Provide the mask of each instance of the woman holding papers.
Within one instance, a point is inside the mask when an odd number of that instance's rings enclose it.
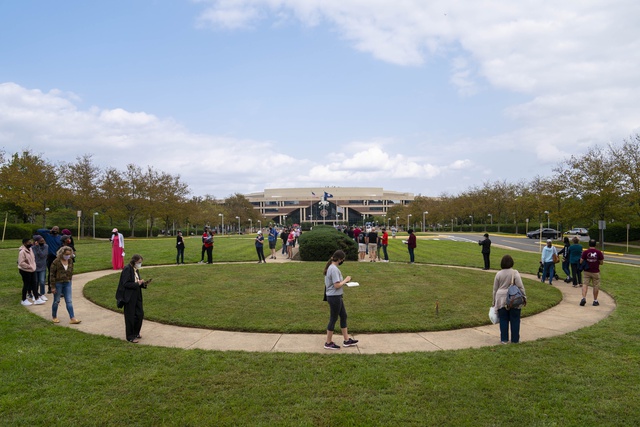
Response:
[[[325,280],[325,299],[328,303],[330,308],[330,317],[327,329],[327,336],[324,348],[330,350],[339,350],[340,346],[336,345],[332,340],[335,324],[339,316],[341,331],[344,339],[343,346],[348,347],[357,345],[358,341],[349,337],[347,326],[347,315],[343,300],[343,286],[351,280],[350,276],[343,278],[338,266],[342,264],[346,256],[343,251],[337,250],[327,263],[324,270]]]

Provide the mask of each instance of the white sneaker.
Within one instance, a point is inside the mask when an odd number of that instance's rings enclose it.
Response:
[[[28,306],[33,305],[27,298],[20,303],[24,306]]]
[[[47,300],[48,302],[48,298],[44,295],[41,295],[40,298],[42,300],[46,302]]]
[[[44,302],[41,298],[39,298],[33,302],[33,305],[40,305],[45,304],[45,300]]]

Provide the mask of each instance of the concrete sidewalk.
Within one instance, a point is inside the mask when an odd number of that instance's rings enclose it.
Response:
[[[333,354],[340,353],[359,353],[364,354],[451,350],[500,345],[499,325],[491,325],[448,331],[408,333],[376,334],[353,334],[359,341],[358,346],[334,351],[324,350],[325,334],[288,334],[231,332],[173,326],[145,320],[141,332],[142,338],[139,344],[181,348],[225,351],[231,350],[258,352],[321,353]],[[580,307],[581,288],[575,288],[559,280],[554,286],[561,290],[563,298],[560,304],[539,314],[521,319],[521,342],[562,335],[594,324],[607,317],[615,308],[615,301],[607,294],[601,291],[599,296],[600,306],[592,306],[592,290],[588,295],[588,305]],[[73,281],[73,303],[76,317],[83,322],[78,325],[70,325],[64,302],[58,308],[59,326],[77,329],[86,333],[104,335],[124,340],[125,336],[123,315],[121,311],[112,311],[96,305],[84,298],[83,287],[90,281],[109,274],[114,274],[114,269],[75,275]],[[31,305],[28,309],[46,319],[51,319],[52,295],[47,295],[49,299],[45,305]],[[337,344],[342,344],[341,336],[338,332],[334,336]],[[478,271],[479,274],[495,275],[496,271]],[[537,280],[533,275],[522,274],[522,277]],[[279,259],[270,261],[282,262],[287,260]],[[176,268],[189,268],[184,266]]]

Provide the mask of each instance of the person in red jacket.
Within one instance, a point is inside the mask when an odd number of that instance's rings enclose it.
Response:
[[[409,235],[408,239],[406,242],[408,246],[408,249],[410,257],[410,262],[412,265],[415,261],[414,251],[417,245],[416,242],[416,237],[412,228],[408,230]]]

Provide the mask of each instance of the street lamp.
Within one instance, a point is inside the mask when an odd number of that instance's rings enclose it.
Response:
[[[94,240],[96,238],[95,227],[95,217],[99,214],[98,212],[94,212],[93,215],[93,236]]]
[[[259,227],[260,231],[262,229],[261,224],[261,220],[257,220]]]
[[[395,227],[397,231],[398,228],[398,222],[399,216],[396,217],[396,222]]]
[[[44,209],[43,222],[43,228],[46,228],[46,219],[47,213],[50,209],[48,207]]]
[[[547,228],[551,227],[550,226],[549,216],[550,212],[547,210],[544,211],[544,212],[547,216]]]
[[[422,229],[423,233],[425,232],[425,228],[426,214],[428,214],[428,211],[424,211],[426,212],[423,212],[423,225]]]
[[[362,213],[363,221],[363,228],[365,228],[365,216],[367,215],[363,214]]]
[[[412,217],[412,214],[408,214],[407,217],[407,230],[409,229],[409,225],[410,217]]]
[[[221,217],[221,234],[225,235],[224,234],[224,215],[221,213],[220,213],[217,215]]]
[[[238,219],[238,234],[240,234],[240,217],[238,216],[236,216],[236,219]]]
[[[249,220],[250,224],[250,233],[253,233],[252,221],[251,217]]]
[[[492,226],[493,222],[493,217],[491,213],[488,214],[488,215],[490,218],[490,223]]]
[[[471,218],[471,231],[473,231],[473,219],[474,221],[473,215],[470,215],[469,218]]]

